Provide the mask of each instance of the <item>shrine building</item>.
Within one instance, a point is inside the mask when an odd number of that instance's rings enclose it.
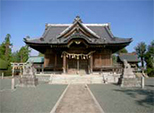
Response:
[[[32,48],[44,54],[44,68],[45,70],[58,71],[68,74],[78,74],[82,73],[89,74],[94,72],[92,71],[97,71],[106,66],[109,67],[113,65],[112,62],[112,54],[125,47],[131,43],[132,42],[132,38],[120,38],[113,35],[110,26],[111,25],[107,23],[103,24],[89,24],[83,23],[79,16],[77,16],[74,20],[72,24],[46,24],[45,30],[42,36],[41,37],[36,39],[24,38],[25,43],[31,47]]]

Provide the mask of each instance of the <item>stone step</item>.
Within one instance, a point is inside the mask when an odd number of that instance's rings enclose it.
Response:
[[[96,83],[103,83],[103,78],[101,77],[67,77],[69,76],[65,77],[64,76],[60,77],[59,76],[57,77],[53,76],[55,77],[51,77],[50,80],[51,85],[52,84],[61,83],[65,84],[66,82],[66,84],[73,83],[89,83],[87,84]]]
[[[36,79],[37,77],[39,82],[40,81],[49,82],[50,78],[50,75],[36,75]]]

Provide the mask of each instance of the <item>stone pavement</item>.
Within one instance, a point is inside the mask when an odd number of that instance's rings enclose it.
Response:
[[[92,97],[89,91],[87,86],[83,84],[71,84],[68,88],[56,110],[55,113],[102,113],[101,109],[99,107]]]

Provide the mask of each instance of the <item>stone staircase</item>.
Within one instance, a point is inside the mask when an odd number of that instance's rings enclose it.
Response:
[[[36,74],[36,76],[38,79],[38,81],[49,82],[50,78],[50,75],[52,74]]]
[[[96,75],[92,75],[94,74],[88,75],[81,75],[83,76],[79,75],[67,75],[61,74],[63,75],[59,75],[55,74],[57,75],[51,75],[50,77],[49,84],[83,84],[81,83],[88,84],[97,84],[112,83],[118,83],[118,80],[120,76],[113,75],[109,75],[107,74],[106,76],[98,75],[100,74]]]
[[[50,76],[50,80],[49,84],[80,84],[84,83],[89,84],[96,84],[94,83],[98,84],[96,83],[102,84],[103,82],[103,78],[100,76],[96,76],[86,75],[82,76],[78,75],[52,75]]]

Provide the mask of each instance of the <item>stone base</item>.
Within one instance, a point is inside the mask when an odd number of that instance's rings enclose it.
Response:
[[[120,78],[119,81],[120,86],[123,87],[141,87],[141,79],[137,78]]]
[[[36,87],[34,86],[38,85],[38,79],[35,77],[24,76],[24,77],[19,78],[19,84],[16,86],[25,87]]]

